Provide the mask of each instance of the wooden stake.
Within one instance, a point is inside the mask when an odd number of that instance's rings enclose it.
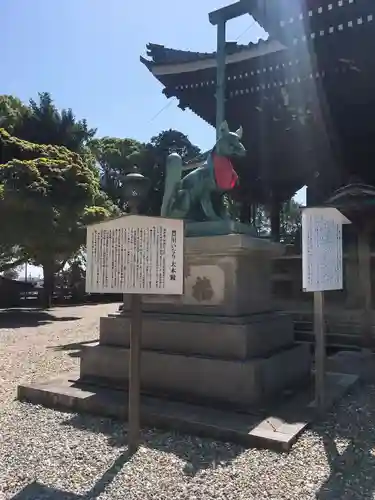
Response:
[[[325,336],[324,313],[324,297],[323,292],[314,292],[314,323],[315,345],[315,404],[318,412],[322,412],[324,410],[325,402],[325,365],[326,353]]]
[[[128,448],[130,456],[136,453],[139,447],[140,433],[140,396],[141,358],[141,345],[142,323],[142,296],[139,294],[133,294],[130,296],[131,306],[130,344],[129,388],[128,413]]]

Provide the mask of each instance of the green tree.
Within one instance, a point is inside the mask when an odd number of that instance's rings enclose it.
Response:
[[[28,106],[24,106],[18,99],[11,96],[7,96],[7,109],[11,111],[8,121],[12,123],[10,133],[19,138],[37,144],[46,144],[64,146],[72,151],[83,153],[87,143],[96,134],[96,129],[89,128],[86,120],[76,120],[73,111],[69,109],[58,110],[54,103],[50,94],[46,92],[38,93],[38,101],[30,99]],[[6,103],[2,106],[6,109]],[[0,118],[1,116],[1,104],[0,106]],[[5,124],[4,128],[9,129]]]
[[[201,155],[201,151],[199,147],[191,143],[188,136],[179,131],[172,129],[163,131],[150,139],[150,141],[146,146],[146,154],[143,155],[143,164],[142,173],[151,179],[151,191],[147,201],[147,207],[145,207],[145,212],[151,215],[160,215],[160,211],[164,192],[165,172],[165,166],[167,157],[172,151],[176,151],[182,158],[183,162],[188,162],[197,159]]]
[[[302,219],[301,218],[301,210],[302,206],[294,200],[292,199],[284,203],[280,215],[280,238],[281,242],[286,243],[294,243],[300,232],[301,228]]]
[[[19,276],[19,271],[17,267],[15,267],[7,270],[2,273],[2,277],[13,280],[16,280]]]
[[[9,245],[17,245],[24,257],[35,265],[42,266],[44,277],[44,304],[47,308],[51,303],[55,273],[85,244],[86,224],[100,220],[115,212],[114,207],[100,191],[99,171],[93,169],[86,157],[70,151],[66,147],[35,144],[10,136],[4,129],[0,129],[0,158],[2,163],[0,167],[0,233]]]
[[[22,116],[27,114],[28,110],[27,106],[23,104],[21,100],[16,97],[9,95],[0,95],[0,127],[4,128],[8,131],[12,133],[16,125],[21,122]]]
[[[11,269],[23,264],[25,260],[18,247],[11,244],[6,241],[6,235],[2,234],[0,244],[0,273],[3,273]]]
[[[126,204],[123,192],[122,183],[125,176],[133,168],[133,163],[141,154],[143,164],[144,162],[145,146],[141,143],[132,139],[122,139],[111,137],[95,138],[89,143],[89,147],[97,162],[100,170],[101,186],[113,203],[122,211]]]
[[[191,143],[186,135],[178,131],[170,129],[162,132],[156,136],[152,137],[149,143],[144,144],[132,139],[123,139],[107,137],[99,139],[93,139],[90,143],[90,149],[96,158],[100,168],[102,184],[103,189],[115,204],[122,210],[126,207],[126,201],[123,194],[122,183],[125,176],[134,165],[138,166],[141,172],[151,180],[151,189],[149,195],[141,208],[142,212],[151,215],[159,215],[164,191],[164,173],[166,158],[171,151],[177,151],[186,162],[197,157],[201,152],[199,148]]]
[[[172,151],[176,151],[182,158],[185,163],[198,157],[202,153],[199,147],[192,144],[187,136],[181,132],[173,129],[168,129],[151,138],[149,145],[150,148],[153,152],[155,161],[161,165],[165,165],[166,158]]]

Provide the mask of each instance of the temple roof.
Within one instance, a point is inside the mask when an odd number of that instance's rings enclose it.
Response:
[[[363,227],[370,224],[373,226],[375,207],[375,186],[362,183],[354,183],[343,186],[333,193],[333,194],[326,202],[327,205],[335,207],[339,210],[352,222]]]
[[[199,52],[169,48],[168,48],[163,45],[150,43],[146,45],[147,51],[147,56],[151,58],[151,61],[141,56],[141,60],[145,65],[164,64],[175,64],[200,60],[208,59],[216,57],[216,52]],[[247,51],[255,46],[262,45],[269,45],[269,40],[264,40],[260,39],[256,42],[251,42],[248,44],[239,44],[236,42],[226,42],[226,53],[229,55],[243,51]]]
[[[362,184],[349,184],[342,187],[333,193],[333,195],[327,200],[327,204],[340,208],[360,209],[366,205],[375,205],[375,187],[371,185],[360,183]]]
[[[256,194],[269,188],[286,191],[297,190],[304,184],[315,183],[324,200],[338,187],[349,174],[358,173],[364,182],[375,185],[375,177],[372,166],[375,160],[375,143],[374,98],[375,64],[372,52],[366,48],[373,46],[375,38],[375,0],[318,0],[274,0],[269,39],[246,45],[227,42],[226,52],[225,117],[232,130],[242,124],[244,131],[243,142],[248,152],[247,159],[249,180],[254,186]],[[148,44],[146,58],[141,56],[141,61],[164,86],[163,93],[168,97],[176,97],[181,109],[190,109],[213,127],[216,121],[216,52],[199,52],[167,48],[162,45]],[[270,4],[259,0],[258,4]]]
[[[165,72],[169,74],[175,73],[179,73],[179,68],[183,71],[194,71],[216,66],[216,52],[198,52],[168,48],[161,45],[151,43],[146,45],[148,60],[141,55],[140,60],[155,76],[164,74],[162,67],[170,66]],[[256,57],[260,57],[286,48],[277,41],[272,39],[264,40],[260,39],[256,42],[251,42],[246,45],[229,42],[226,43],[226,62],[229,64]],[[199,63],[203,63],[195,67],[191,67],[178,68],[177,66],[189,63]]]

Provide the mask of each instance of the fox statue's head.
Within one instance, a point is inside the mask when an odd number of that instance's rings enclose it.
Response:
[[[217,141],[214,150],[217,155],[231,158],[238,157],[242,157],[246,155],[246,150],[241,141],[243,132],[241,127],[235,132],[231,132],[226,121],[224,121],[220,127]]]

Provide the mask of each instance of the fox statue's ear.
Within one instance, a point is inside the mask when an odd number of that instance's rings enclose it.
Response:
[[[241,125],[238,130],[235,132],[239,139],[242,139],[243,133],[243,129]]]
[[[221,125],[220,126],[219,131],[219,135],[222,136],[229,133],[229,129],[228,125],[226,121],[223,121]]]

